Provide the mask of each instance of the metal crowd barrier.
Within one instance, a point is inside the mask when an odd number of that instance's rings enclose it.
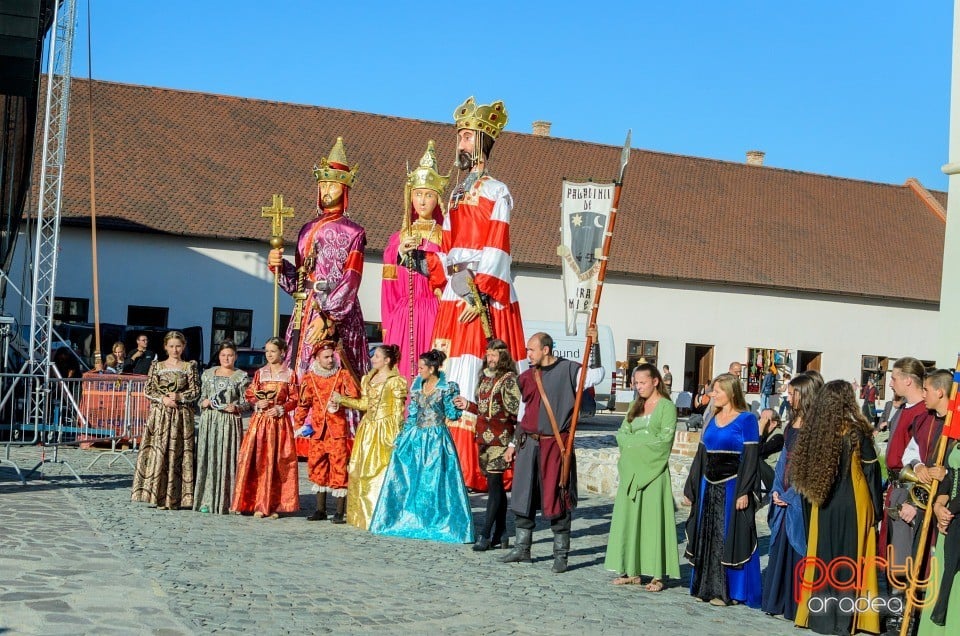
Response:
[[[5,374],[0,374],[0,441],[5,444],[4,456],[0,461],[0,465],[8,465],[13,468],[21,485],[25,485],[26,481],[18,465],[10,456],[12,446],[35,445],[40,442],[40,431],[36,429],[29,431],[24,428],[34,392],[40,390],[38,384],[43,379],[27,374]]]
[[[122,458],[134,469],[134,464],[126,455],[137,453],[147,419],[150,405],[143,392],[146,380],[145,376],[97,374],[85,374],[82,385],[83,393],[80,403],[80,413],[87,427],[80,432],[78,438],[81,448],[90,448],[106,442],[110,444],[109,450],[100,453],[86,468],[89,469],[105,456],[112,456],[109,467]]]
[[[40,461],[26,473],[31,474],[50,462],[66,466],[77,481],[82,481],[71,465],[59,456],[60,446],[92,447],[109,443],[109,448],[90,463],[88,469],[104,456],[113,455],[110,466],[121,458],[134,467],[127,454],[136,452],[147,418],[149,403],[143,395],[145,376],[124,376],[90,373],[81,378],[44,378],[27,374],[0,374],[0,443],[5,443],[5,454],[0,463],[13,466],[22,485],[26,481],[20,467],[11,458],[11,449],[16,446],[36,446],[40,448]],[[52,456],[48,456],[47,449],[52,449]]]

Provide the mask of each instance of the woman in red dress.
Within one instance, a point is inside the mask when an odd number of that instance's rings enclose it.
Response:
[[[298,405],[298,389],[295,375],[283,362],[287,346],[283,340],[273,337],[265,345],[266,366],[257,370],[246,392],[246,399],[255,409],[240,449],[235,491],[231,509],[236,514],[253,513],[255,517],[277,519],[281,513],[291,513],[299,511],[298,467],[293,428],[289,415]]]

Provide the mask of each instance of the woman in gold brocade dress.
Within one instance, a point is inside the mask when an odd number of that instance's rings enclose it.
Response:
[[[380,345],[371,356],[372,370],[361,379],[361,396],[358,400],[340,396],[335,396],[341,405],[365,412],[357,431],[348,468],[348,483],[346,521],[360,529],[368,529],[380,492],[393,449],[393,444],[401,426],[408,389],[406,380],[394,369],[399,356],[399,348],[395,345]]]
[[[194,495],[195,437],[194,433],[195,403],[201,391],[196,362],[185,362],[180,358],[185,346],[185,337],[180,332],[172,331],[164,336],[164,347],[168,357],[162,362],[154,360],[150,366],[144,392],[151,405],[145,430],[138,455],[133,485],[132,500],[147,503],[162,510],[192,508]]]

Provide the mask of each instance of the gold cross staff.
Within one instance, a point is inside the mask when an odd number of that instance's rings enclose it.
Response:
[[[274,249],[282,249],[284,245],[283,236],[283,218],[294,218],[294,207],[283,207],[283,194],[273,194],[272,199],[272,206],[262,206],[261,218],[271,218],[271,236],[268,244]],[[280,268],[274,272],[274,297],[273,330],[274,335],[279,337],[279,278]]]
[[[264,206],[261,208],[262,212],[262,218],[271,218],[271,238],[270,245],[276,249],[282,248],[283,244],[283,218],[292,218],[294,215],[294,208],[283,206],[283,194],[274,194],[272,197],[273,203],[271,207]],[[279,245],[275,245],[277,238],[280,238]]]

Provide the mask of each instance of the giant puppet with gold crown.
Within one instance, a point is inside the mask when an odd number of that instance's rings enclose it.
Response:
[[[519,306],[511,273],[510,220],[513,201],[507,186],[488,174],[491,149],[507,123],[507,113],[502,101],[479,106],[471,96],[454,113],[457,130],[457,169],[466,174],[452,193],[443,223],[440,252],[425,254],[432,279],[445,279],[436,322],[433,345],[448,355],[445,367],[447,378],[461,386],[461,396],[472,403],[462,418],[449,423],[467,486],[475,490],[486,490],[486,480],[478,465],[478,449],[474,436],[476,406],[474,402],[480,373],[484,366],[488,341],[495,338],[504,340],[515,361],[525,360],[525,343]]]
[[[431,349],[440,296],[446,281],[438,266],[430,276],[426,254],[437,254],[441,250],[443,213],[440,203],[449,178],[439,173],[434,141],[430,140],[418,166],[408,174],[404,192],[404,212],[400,230],[390,237],[384,252],[381,294],[381,315],[384,343],[397,345],[401,351],[396,370],[408,380],[417,373],[417,360],[419,355]],[[400,247],[402,242],[414,246],[401,256]]]
[[[294,297],[295,305],[286,336],[288,344],[287,362],[300,378],[304,376],[311,362],[316,345],[323,340],[335,340],[341,361],[357,378],[369,368],[364,321],[358,297],[363,268],[366,239],[365,229],[347,216],[350,191],[356,181],[358,165],[349,166],[342,138],[338,138],[328,157],[322,159],[313,171],[318,185],[316,217],[305,224],[299,232],[295,264],[282,259],[282,249],[272,249],[268,262],[272,270],[280,267],[279,283],[283,289]]]

